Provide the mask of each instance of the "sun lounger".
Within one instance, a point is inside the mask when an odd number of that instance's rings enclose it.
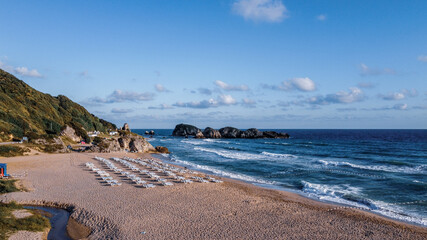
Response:
[[[140,180],[135,183],[138,185],[146,184],[146,181]]]
[[[144,184],[143,187],[146,188],[153,188],[156,186],[152,184]]]
[[[181,180],[182,183],[187,184],[193,183],[194,182],[188,179],[183,179],[185,180]]]
[[[170,182],[163,181],[162,184],[164,186],[171,186],[174,184]]]

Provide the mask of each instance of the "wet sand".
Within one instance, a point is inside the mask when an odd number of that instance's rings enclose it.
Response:
[[[21,178],[23,184],[31,191],[12,193],[0,196],[1,202],[14,200],[20,203],[67,207],[72,211],[72,217],[79,223],[91,228],[89,239],[412,239],[427,239],[427,228],[402,223],[359,210],[338,208],[334,205],[318,202],[292,193],[261,188],[242,182],[226,179],[221,183],[196,183],[190,184],[176,183],[170,187],[158,186],[152,189],[141,188],[126,180],[122,180],[122,186],[114,187],[107,186],[99,177],[85,167],[83,163],[92,162],[101,168],[102,163],[92,158],[96,155],[106,158],[127,156],[135,158],[142,155],[128,154],[94,154],[74,153],[70,154],[41,155],[1,159],[8,164],[8,172]],[[121,179],[118,175],[111,173],[117,179]]]

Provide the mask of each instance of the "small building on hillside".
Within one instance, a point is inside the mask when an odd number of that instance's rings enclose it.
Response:
[[[111,136],[117,135],[119,133],[116,131],[110,131],[109,134]]]
[[[95,137],[99,135],[101,133],[99,131],[96,131],[92,132],[88,132],[88,136],[91,137]]]
[[[5,163],[0,163],[0,178],[8,177],[9,175],[7,173],[7,164]]]

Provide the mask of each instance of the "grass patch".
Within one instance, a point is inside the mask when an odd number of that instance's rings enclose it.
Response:
[[[15,184],[16,180],[0,180],[0,194],[2,194],[12,192],[20,191],[21,190],[17,188]]]
[[[26,148],[22,148],[18,146],[2,145],[4,146],[0,146],[0,156],[3,157],[8,157],[23,156],[25,152],[29,152],[30,150]]]
[[[37,232],[41,232],[45,229],[50,227],[50,223],[48,219],[36,211],[30,210],[26,210],[33,213],[33,215],[28,217],[18,219],[13,216],[12,211],[22,209],[24,208],[20,205],[16,204],[15,202],[11,202],[10,204],[0,203],[0,240],[6,240],[9,236],[15,232],[23,230]]]

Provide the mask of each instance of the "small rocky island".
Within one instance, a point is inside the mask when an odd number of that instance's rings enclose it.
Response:
[[[218,130],[208,127],[202,130],[192,125],[186,124],[177,124],[172,134],[174,136],[180,136],[184,137],[193,136],[196,138],[245,138],[249,139],[262,138],[289,138],[289,134],[285,133],[281,133],[273,131],[260,131],[255,128],[251,128],[244,131],[238,129],[233,127],[225,127]]]

